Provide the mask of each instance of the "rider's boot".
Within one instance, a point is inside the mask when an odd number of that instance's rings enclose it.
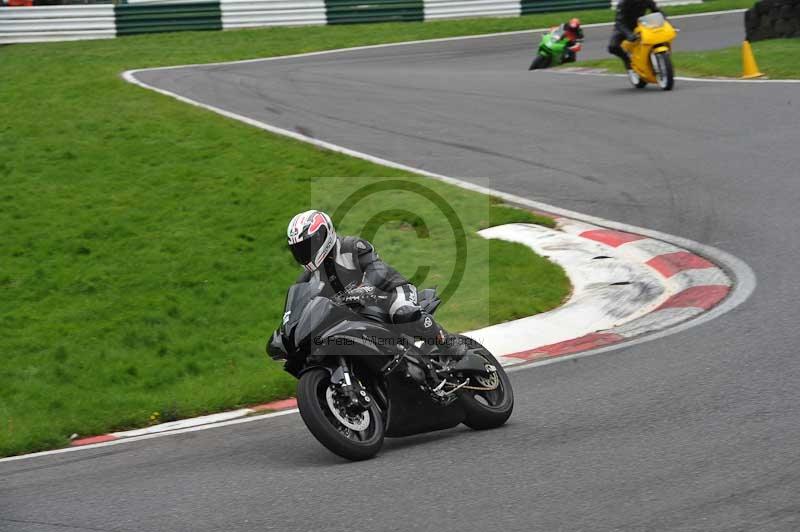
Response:
[[[431,355],[442,355],[457,359],[463,357],[467,352],[467,346],[464,338],[458,335],[450,334],[434,322],[436,329],[436,333],[430,338],[426,338],[426,344],[432,344]]]
[[[633,70],[631,61],[630,56],[626,51],[623,58],[622,57],[625,67],[625,68],[629,76],[634,72]]]
[[[456,335],[450,334],[442,327],[438,324],[431,314],[423,311],[415,321],[406,324],[405,332],[411,336],[423,340],[423,352],[427,355],[445,355],[457,358],[462,357],[467,352],[467,347],[463,338]]]

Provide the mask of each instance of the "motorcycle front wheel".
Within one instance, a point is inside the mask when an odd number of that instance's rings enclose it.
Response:
[[[550,64],[552,58],[540,55],[537,55],[534,59],[529,68],[529,70],[533,70],[547,68]]]
[[[297,402],[302,419],[314,437],[330,451],[344,458],[355,461],[369,459],[379,452],[383,444],[385,428],[381,412],[376,404],[357,414],[349,413],[339,404],[336,387],[330,380],[330,373],[322,368],[315,368],[301,375],[297,389]]]
[[[464,425],[476,430],[483,430],[495,428],[504,424],[512,414],[514,403],[513,392],[510,381],[506,373],[495,357],[485,348],[473,340],[462,337],[471,344],[474,352],[483,358],[487,365],[494,367],[495,371],[487,371],[486,375],[479,375],[470,378],[470,387],[466,387],[458,392],[460,403],[466,414]]]
[[[668,91],[673,89],[674,85],[674,71],[669,52],[659,52],[653,58],[654,68],[659,87],[663,90]]]

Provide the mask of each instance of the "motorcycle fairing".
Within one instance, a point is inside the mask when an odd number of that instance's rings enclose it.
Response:
[[[363,354],[390,357],[390,352],[381,349],[381,343],[385,346],[400,345],[406,338],[389,328],[387,324],[365,320],[356,314],[354,319],[344,320],[323,331],[319,336],[323,340],[323,344],[333,344],[342,347],[342,355],[356,355]]]
[[[412,384],[402,373],[396,372],[386,377],[387,394],[389,402],[386,424],[386,437],[400,437],[446,429],[454,427],[465,420],[465,412],[458,402],[446,406],[438,405],[431,400],[429,393]]]

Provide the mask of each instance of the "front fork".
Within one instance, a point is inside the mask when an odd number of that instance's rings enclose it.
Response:
[[[657,76],[662,74],[660,71],[660,66],[658,62],[658,56],[660,53],[669,52],[670,50],[669,46],[665,45],[658,45],[651,50],[650,55],[650,60],[653,71]]]
[[[346,358],[342,356],[338,356],[338,365],[331,376],[331,381],[334,385],[338,385],[339,392],[347,401],[347,408],[357,412],[365,410],[371,406],[373,401],[369,393],[353,375]]]

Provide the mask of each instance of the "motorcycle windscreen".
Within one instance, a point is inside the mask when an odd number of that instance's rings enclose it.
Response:
[[[320,294],[324,284],[318,281],[311,280],[303,283],[296,283],[288,289],[282,324],[282,330],[285,334],[290,332],[293,329],[300,319],[306,306],[312,299]]]
[[[656,12],[640,17],[638,20],[639,24],[645,27],[653,29],[663,26],[665,19],[662,13]]]
[[[294,333],[295,345],[299,345],[304,342],[311,340],[312,335],[319,330],[322,325],[329,319],[331,314],[337,308],[328,298],[315,296],[309,303],[305,305],[299,318]]]

